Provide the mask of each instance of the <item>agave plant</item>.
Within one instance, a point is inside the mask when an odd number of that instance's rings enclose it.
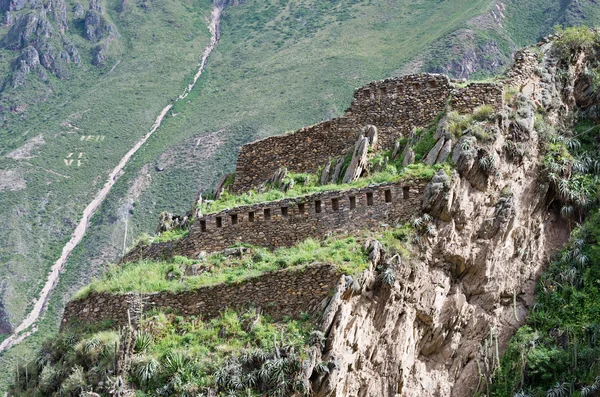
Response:
[[[380,277],[385,284],[392,286],[396,280],[396,276],[395,271],[394,269],[390,267],[386,267],[381,273]]]
[[[569,391],[568,384],[564,382],[562,383],[557,382],[552,388],[547,391],[546,396],[547,397],[565,397],[568,395]]]
[[[153,379],[157,374],[160,368],[160,365],[158,361],[155,357],[147,355],[137,355],[132,358],[131,363],[131,371],[133,376],[137,381],[141,385],[147,385],[149,381]]]
[[[135,343],[135,351],[139,353],[140,352],[144,352],[151,346],[153,342],[153,338],[152,335],[146,332],[139,330],[136,332]]]

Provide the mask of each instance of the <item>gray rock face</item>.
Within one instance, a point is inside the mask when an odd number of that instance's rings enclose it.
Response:
[[[495,206],[494,217],[488,221],[482,224],[481,232],[479,233],[482,238],[490,239],[496,236],[500,233],[504,233],[511,228],[510,226],[516,214],[516,212],[514,196],[512,194],[507,196],[503,196],[499,198]]]
[[[186,216],[173,215],[173,214],[168,212],[164,212],[159,215],[159,221],[157,229],[155,234],[159,234],[173,230],[177,228],[181,228],[187,226],[188,221],[188,217]]]
[[[99,0],[90,0],[89,9],[92,10],[96,11],[101,14],[103,13],[103,10]]]
[[[400,143],[398,142],[396,142],[394,146],[394,148],[392,154],[392,160],[396,160],[400,153]]]
[[[414,163],[415,161],[415,154],[413,150],[410,148],[408,146],[404,153],[404,158],[402,164],[403,167],[407,167],[406,166]]]
[[[440,137],[434,146],[427,155],[423,162],[428,165],[434,165],[436,162],[439,156],[441,150],[445,143],[445,137]]]
[[[31,12],[18,17],[13,25],[7,34],[0,43],[0,45],[9,49],[16,50],[22,49],[30,45],[32,45],[35,38],[38,34],[38,26],[40,23],[40,17],[35,13]]]
[[[32,46],[28,46],[22,50],[20,55],[18,59],[18,61],[23,61],[28,67],[32,68],[40,64],[40,59],[38,51]]]
[[[321,173],[320,182],[321,185],[325,185],[329,182],[331,166],[331,162],[328,161]]]
[[[343,179],[343,183],[350,183],[358,179],[362,174],[368,165],[367,157],[369,145],[369,138],[367,137],[361,136],[358,141],[350,164],[347,169]]]
[[[18,11],[24,8],[27,2],[27,0],[0,0],[0,11]]]
[[[447,139],[444,144],[438,155],[438,157],[436,161],[436,164],[440,164],[445,162],[451,153],[452,151],[452,141],[451,139]]]
[[[332,183],[337,183],[341,175],[342,170],[344,163],[344,157],[340,157],[338,160],[330,181]]]
[[[452,159],[456,166],[457,171],[475,187],[481,191],[486,191],[488,184],[488,175],[480,169],[478,162],[481,156],[476,146],[477,139],[472,136],[463,136],[454,147],[452,155]]]
[[[523,95],[518,96],[518,107],[516,115],[515,122],[518,126],[520,130],[524,132],[529,137],[533,131],[534,127],[534,109],[535,105],[526,97]]]
[[[377,148],[378,140],[378,131],[376,126],[372,125],[366,125],[362,130],[362,135],[367,137],[369,140],[369,144],[372,148],[376,149]]]
[[[65,0],[51,0],[51,5],[55,21],[58,28],[60,32],[64,32],[68,29],[67,10]]]
[[[104,64],[107,59],[107,57],[106,53],[108,50],[107,46],[103,44],[99,44],[99,45],[95,47],[92,51],[92,63],[97,66],[100,65]]]
[[[452,180],[443,170],[439,170],[430,181],[425,190],[423,198],[423,211],[440,218],[445,221],[451,221],[451,216],[450,209],[452,205]]]
[[[3,22],[4,25],[8,26],[12,26],[14,22],[14,17],[13,13],[7,11],[5,14]]]

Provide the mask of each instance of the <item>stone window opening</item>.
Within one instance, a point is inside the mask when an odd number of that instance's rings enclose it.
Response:
[[[282,217],[287,218],[288,216],[288,207],[281,207],[281,211]]]
[[[338,211],[339,209],[339,199],[337,198],[332,198],[331,203],[332,201],[332,207],[333,211]]]
[[[373,193],[371,192],[367,192],[366,195],[367,201],[367,205],[369,206],[373,206],[374,202],[373,197]]]
[[[316,200],[315,203],[315,213],[320,213],[322,209],[322,204],[320,200]]]
[[[356,207],[356,196],[351,196],[349,197],[350,205],[350,209],[355,209]]]
[[[271,210],[269,209],[264,209],[264,219],[266,220],[270,220],[271,218]]]
[[[230,215],[231,217],[231,224],[234,225],[238,224],[238,215],[236,214],[232,214]]]
[[[298,210],[300,214],[305,214],[305,203],[299,203],[298,206]]]
[[[391,190],[387,189],[389,190],[385,190],[384,193],[385,202],[387,203],[391,203],[392,201],[392,194]]]
[[[221,228],[222,226],[222,217],[216,217],[216,226],[217,228]]]
[[[403,198],[406,199],[410,198],[410,188],[408,187],[403,187]]]
[[[248,221],[250,222],[254,222],[255,220],[255,212],[252,211],[248,213]]]
[[[204,220],[200,220],[200,226],[201,232],[206,232],[207,228],[206,230],[206,221]]]

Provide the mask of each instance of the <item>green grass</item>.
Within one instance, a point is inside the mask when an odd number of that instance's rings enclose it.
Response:
[[[398,171],[395,165],[390,165],[383,171],[378,172],[366,177],[361,178],[354,182],[346,184],[335,184],[319,185],[317,182],[317,175],[311,175],[308,184],[297,182],[294,187],[286,192],[277,189],[273,189],[260,193],[253,191],[241,194],[232,194],[228,192],[224,192],[219,200],[203,204],[203,214],[209,214],[244,205],[249,205],[264,202],[279,200],[289,198],[296,198],[320,192],[331,191],[343,191],[351,189],[360,188],[375,184],[397,182],[410,179],[427,181],[431,179],[436,172],[444,166],[440,165],[429,166],[421,163],[409,165],[400,171]],[[291,174],[289,177],[293,179],[304,180],[305,174],[298,175]]]
[[[279,356],[275,349],[284,354],[286,358],[282,363],[288,381],[300,375],[301,361],[306,358],[306,348],[315,342],[311,332],[315,325],[310,317],[304,315],[301,319],[274,322],[252,310],[242,313],[226,311],[215,319],[207,320],[197,317],[182,318],[169,313],[157,312],[148,315],[142,320],[136,333],[136,341],[126,377],[138,396],[153,395],[158,388],[166,388],[179,395],[204,392],[211,388],[226,392],[228,375],[225,369],[247,357],[254,357],[254,370],[263,375],[270,374],[269,368]],[[82,390],[91,389],[106,395],[115,379],[113,374],[120,337],[118,332],[100,328],[79,327],[46,341],[33,360],[19,363],[12,392],[16,395],[28,395],[75,394]],[[267,376],[261,376],[243,395],[256,396],[277,389],[277,382],[271,382]],[[250,371],[253,366],[247,363],[242,373]]]
[[[202,261],[196,261],[176,256],[172,261],[164,262],[143,261],[112,266],[98,279],[94,280],[76,295],[75,299],[82,299],[92,292],[124,293],[133,291],[142,292],[175,291],[185,291],[222,283],[234,283],[269,272],[292,267],[305,266],[314,263],[327,263],[335,265],[343,272],[349,274],[358,274],[368,266],[367,257],[360,243],[353,237],[331,239],[321,242],[312,239],[308,239],[290,248],[281,248],[272,252],[264,248],[252,247],[251,253],[238,260],[229,260],[221,254],[215,254]],[[185,268],[192,265],[200,265],[207,270],[198,276],[184,276]],[[168,273],[173,277],[170,281],[167,277]]]

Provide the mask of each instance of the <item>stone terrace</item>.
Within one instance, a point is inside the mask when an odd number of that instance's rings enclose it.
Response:
[[[69,302],[64,311],[62,326],[68,326],[70,322],[85,323],[93,323],[112,319],[114,326],[123,326],[128,324],[130,317],[135,324],[140,314],[151,309],[171,310],[185,316],[200,315],[205,319],[215,318],[225,307],[240,311],[253,307],[275,320],[280,320],[287,316],[297,318],[303,313],[312,313],[321,312],[326,306],[342,275],[334,266],[326,264],[317,264],[302,268],[293,268],[269,273],[253,278],[230,284],[220,284],[183,292],[162,292],[138,294],[133,293],[121,294],[99,293],[93,292],[86,298]]]
[[[294,133],[267,138],[243,146],[240,150],[236,166],[235,183],[230,187],[233,192],[244,192],[255,188],[272,176],[275,171],[281,167],[287,167],[290,172],[314,172],[332,158],[342,156],[351,151],[359,133],[365,125],[375,125],[379,130],[379,148],[391,149],[399,137],[408,135],[417,127],[426,128],[444,111],[450,106],[461,113],[469,113],[479,106],[487,103],[498,109],[503,105],[503,85],[492,83],[472,83],[463,88],[454,87],[445,75],[421,74],[374,82],[356,90],[352,104],[343,117],[338,118],[301,129]]]
[[[418,181],[405,181],[369,186],[364,188],[322,192],[311,195],[252,205],[238,207],[200,218],[192,225],[189,235],[179,240],[154,244],[149,246],[139,245],[123,258],[123,262],[150,259],[158,260],[180,255],[194,258],[203,252],[219,251],[238,243],[247,243],[272,248],[291,246],[309,237],[322,238],[330,234],[377,228],[384,224],[389,224],[406,222],[421,209],[422,195],[427,183]]]

